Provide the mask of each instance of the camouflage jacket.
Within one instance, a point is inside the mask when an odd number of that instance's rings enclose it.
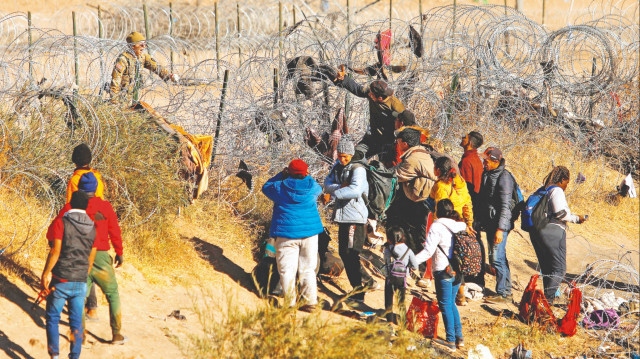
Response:
[[[127,96],[134,91],[136,79],[136,69],[140,70],[143,67],[155,73],[164,80],[170,79],[171,73],[156,62],[150,55],[145,53],[139,59],[132,53],[125,51],[119,55],[115,63],[112,75],[112,79],[110,85],[110,90],[112,98],[122,97]]]

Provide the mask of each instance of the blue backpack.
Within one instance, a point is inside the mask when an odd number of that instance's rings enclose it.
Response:
[[[547,195],[548,191],[557,186],[553,185],[547,188],[541,187],[528,198],[525,206],[522,210],[521,215],[521,229],[529,233],[535,227],[533,221],[533,213],[534,209],[539,202]]]

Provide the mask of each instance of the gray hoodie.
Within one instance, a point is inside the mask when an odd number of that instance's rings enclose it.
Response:
[[[89,258],[95,239],[96,232],[94,223],[84,210],[72,209],[64,214],[63,220],[63,233],[61,253],[52,271],[55,280],[56,279],[71,282],[87,282],[89,266]]]

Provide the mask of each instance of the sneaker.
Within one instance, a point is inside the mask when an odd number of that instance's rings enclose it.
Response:
[[[429,279],[420,279],[416,282],[416,286],[423,288],[429,288],[431,285],[432,281]]]
[[[455,346],[456,344],[457,349],[463,349],[464,347],[464,340],[461,338],[457,338],[456,341]]]
[[[111,344],[117,345],[121,345],[125,344],[128,340],[128,338],[120,334],[115,334],[112,339]]]
[[[512,302],[512,295],[503,296],[501,295],[494,295],[492,296],[488,296],[484,298],[484,301],[488,303],[499,304],[508,304]]]
[[[446,349],[451,352],[455,352],[457,348],[455,343],[449,342],[448,341],[437,338],[435,339],[433,339],[432,342],[438,345],[442,346]]]
[[[97,311],[94,309],[90,309],[86,311],[85,315],[85,319],[88,321],[99,321],[99,319],[97,315]]]
[[[310,313],[316,310],[317,309],[317,305],[314,305],[306,304],[299,307],[299,310],[305,312]]]

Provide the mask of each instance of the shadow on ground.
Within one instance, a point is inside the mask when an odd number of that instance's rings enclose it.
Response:
[[[209,262],[215,270],[228,276],[235,282],[239,283],[244,288],[255,294],[255,289],[253,285],[251,274],[246,272],[243,268],[232,261],[223,254],[223,249],[216,245],[207,242],[197,237],[190,238],[201,258]]]

